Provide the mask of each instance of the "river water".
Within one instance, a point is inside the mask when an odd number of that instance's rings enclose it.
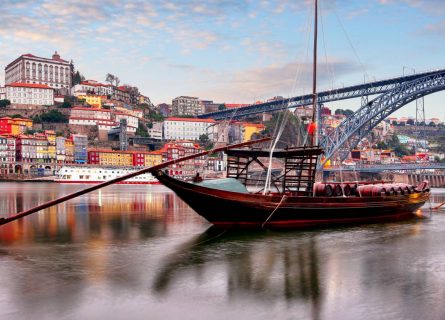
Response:
[[[142,186],[114,185],[68,202],[0,228],[0,319],[282,319],[445,319],[445,211],[431,214],[426,208],[420,213],[423,217],[404,222],[299,231],[275,232],[270,231],[228,232],[213,229],[164,186]],[[62,185],[47,183],[0,183],[0,214],[5,216],[85,187],[80,185]],[[434,190],[432,203],[445,201],[445,190]]]

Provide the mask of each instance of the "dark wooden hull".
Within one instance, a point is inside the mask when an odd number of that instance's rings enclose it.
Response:
[[[173,191],[194,210],[212,224],[223,227],[269,227],[295,228],[310,226],[339,224],[384,222],[413,217],[416,210],[423,206],[429,197],[428,191],[404,195],[371,197],[322,197],[288,196],[283,199],[281,195],[265,195],[233,192],[213,189],[175,179],[160,171],[155,175],[159,181]]]

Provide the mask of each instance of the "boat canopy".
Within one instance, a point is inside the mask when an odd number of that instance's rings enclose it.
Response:
[[[228,191],[242,193],[249,193],[245,185],[244,185],[239,181],[237,179],[231,178],[226,178],[222,179],[218,179],[204,180],[201,182],[197,182],[194,184],[201,186],[213,189]]]

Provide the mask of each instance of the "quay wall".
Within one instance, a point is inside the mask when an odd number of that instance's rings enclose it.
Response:
[[[423,173],[419,173],[421,174],[393,174],[394,178],[394,182],[399,183],[406,183],[414,185],[416,185],[420,183],[425,180],[427,180],[428,181],[430,186],[433,187],[445,187],[445,174]]]

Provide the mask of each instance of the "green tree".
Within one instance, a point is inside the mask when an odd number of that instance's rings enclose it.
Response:
[[[72,79],[73,86],[74,85],[79,84],[86,79],[85,78],[83,75],[81,75],[79,71],[76,71],[73,76]]]
[[[138,136],[145,137],[149,137],[149,132],[148,134],[147,130],[144,125],[140,122],[137,129],[136,130],[136,135]]]
[[[408,125],[414,125],[414,120],[412,119],[408,119],[406,123]]]
[[[12,118],[22,118],[24,117],[20,114],[15,114],[10,116]]]
[[[213,147],[213,143],[210,140],[208,135],[206,134],[201,134],[199,137],[199,143],[203,148],[207,149],[211,149]]]
[[[58,107],[63,108],[71,108],[72,106],[70,102],[66,101],[65,101]]]
[[[218,106],[218,110],[221,111],[226,110],[226,108],[225,104],[221,104]]]
[[[10,101],[11,100],[5,99],[1,100],[0,101],[0,108],[5,108],[9,105],[11,104]]]
[[[36,115],[32,120],[36,123],[48,122],[49,123],[67,123],[68,121],[68,117],[61,113],[60,111],[56,110],[51,110],[47,112],[40,115]]]
[[[336,115],[344,115],[348,117],[354,114],[354,111],[353,111],[349,109],[336,109],[334,113]]]

